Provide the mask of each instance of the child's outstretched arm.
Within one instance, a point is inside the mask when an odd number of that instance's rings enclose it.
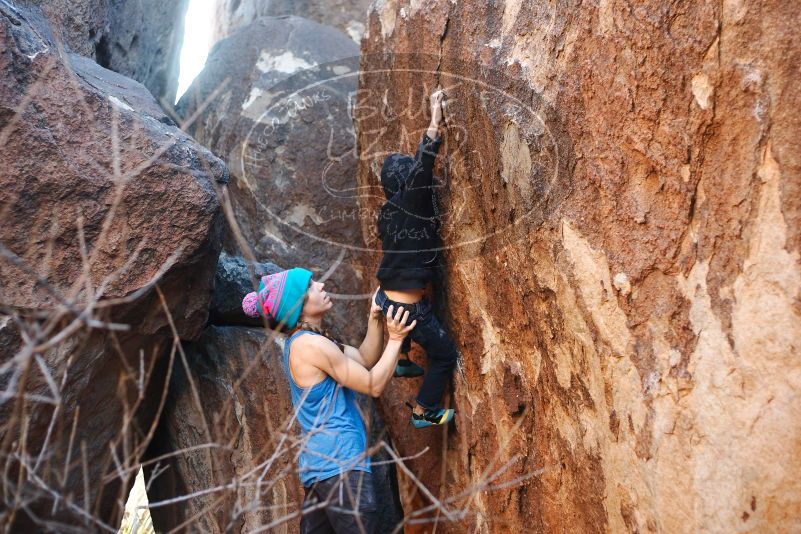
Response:
[[[433,183],[433,171],[434,163],[441,141],[439,134],[439,128],[443,118],[442,105],[444,93],[441,89],[431,94],[431,122],[421,142],[419,143],[415,157],[416,166],[405,193],[407,206],[416,206],[420,202],[428,202],[431,196],[430,188]]]
[[[439,128],[443,119],[443,114],[442,105],[445,95],[442,90],[437,90],[430,96],[431,108],[431,121],[423,139],[419,145],[414,159],[422,164],[423,173],[428,179],[429,184],[419,184],[422,186],[430,185],[434,162],[441,140],[439,134]]]
[[[443,119],[443,107],[444,93],[441,89],[433,93],[430,98],[431,102],[431,121],[425,134],[432,140],[437,140],[439,136],[439,127]]]

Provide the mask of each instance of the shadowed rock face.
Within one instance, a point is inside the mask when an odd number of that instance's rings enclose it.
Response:
[[[242,309],[242,300],[246,294],[257,289],[259,280],[264,276],[280,272],[281,268],[271,263],[256,263],[252,265],[255,279],[251,279],[247,263],[243,258],[229,255],[223,252],[219,257],[214,279],[214,283],[209,312],[209,323],[217,325],[238,325],[263,326],[263,318],[252,318],[245,315]]]
[[[326,288],[334,297],[360,295],[363,276],[353,248],[362,243],[356,196],[356,155],[349,106],[356,84],[358,47],[341,32],[298,17],[267,17],[239,30],[212,48],[204,69],[178,104],[178,112],[186,118],[199,111],[198,121],[187,131],[227,162],[233,177],[229,192],[236,222],[256,257],[290,268],[298,266],[312,270],[317,278],[332,269]],[[362,325],[353,317],[362,317],[366,296],[356,300],[338,300],[331,326],[350,344],[356,343]],[[226,251],[236,254],[239,248],[232,237],[225,244]]]
[[[220,0],[216,4],[212,40],[216,42],[230,35],[238,28],[248,24],[260,17],[271,16],[296,15],[337,29],[348,34],[355,42],[359,42],[364,30],[368,7],[370,2],[365,0]]]
[[[439,525],[437,531],[639,532],[676,532],[797,529],[801,505],[800,363],[797,355],[801,337],[799,246],[801,242],[801,172],[797,115],[801,94],[794,81],[801,63],[801,45],[792,36],[800,21],[798,10],[782,2],[671,7],[652,1],[628,10],[617,4],[530,5],[512,1],[498,3],[430,1],[423,9],[406,2],[374,2],[362,46],[359,105],[355,113],[360,147],[377,147],[360,159],[359,184],[376,185],[382,150],[413,150],[416,134],[428,123],[426,97],[439,83],[449,94],[448,126],[436,170],[445,179],[446,274],[435,300],[461,351],[463,371],[454,380],[455,425],[444,435],[440,429],[411,433],[402,401],[415,393],[417,382],[395,380],[380,402],[399,453],[409,455],[430,444],[434,451],[409,464],[435,495],[456,495],[520,455],[496,483],[537,474],[516,487],[484,492],[450,505],[470,511],[463,520]],[[408,504],[423,505],[407,478],[400,483]],[[380,255],[364,265],[367,280]],[[364,197],[361,205],[374,208],[380,200]],[[359,108],[383,110],[381,114],[359,114]]]
[[[162,97],[170,108],[175,100],[179,70],[180,49],[183,41],[184,19],[189,0],[158,1],[154,0],[13,0],[12,4],[20,6],[37,6],[52,25],[52,35],[62,42],[66,49],[94,60],[102,66],[134,79],[145,85],[159,101]]]
[[[197,342],[185,344],[189,375],[179,357],[174,360],[168,399],[153,442],[148,452],[149,458],[172,453],[157,469],[168,468],[155,478],[147,497],[153,503],[240,482],[236,486],[183,500],[177,504],[152,508],[151,514],[156,530],[165,532],[175,528],[194,516],[192,529],[204,532],[253,531],[295,511],[302,498],[302,490],[295,471],[295,442],[288,433],[288,422],[293,412],[287,384],[281,370],[281,351],[275,335],[265,335],[263,329],[232,326],[208,326]],[[277,526],[276,532],[297,532],[298,518],[293,518]],[[145,469],[145,480],[149,480],[157,464],[152,464]],[[193,451],[181,452],[184,448],[201,446]]]
[[[85,522],[84,507],[115,529],[136,470],[124,471],[139,460],[141,447],[153,419],[161,385],[151,372],[157,356],[165,352],[174,333],[185,340],[199,337],[207,317],[212,278],[221,245],[221,215],[214,187],[228,178],[222,162],[171,123],[144,86],[70,52],[60,55],[41,19],[0,2],[0,137],[0,208],[3,214],[0,229],[0,301],[3,307],[0,319],[0,387],[28,395],[23,411],[21,395],[3,399],[0,409],[4,496],[3,511],[18,508],[11,530],[31,532],[45,529],[32,523],[34,516],[52,521],[50,530],[67,531],[70,525],[96,531],[100,526]],[[9,455],[22,455],[26,467],[22,486],[15,485],[20,464]],[[95,322],[91,328],[75,318],[85,310]],[[173,319],[171,325],[154,286],[156,282]],[[124,330],[109,330],[105,322],[123,325]],[[53,493],[72,497],[53,503]],[[115,467],[112,448],[119,462],[129,462]]]

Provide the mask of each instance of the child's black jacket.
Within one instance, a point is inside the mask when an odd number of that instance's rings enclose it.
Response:
[[[396,153],[386,157],[381,170],[381,180],[387,200],[380,209],[378,220],[378,233],[382,243],[383,257],[376,276],[384,289],[394,290],[424,287],[433,277],[439,265],[441,241],[438,233],[439,219],[433,174],[433,166],[441,141],[441,136],[434,141],[424,134],[414,158]]]

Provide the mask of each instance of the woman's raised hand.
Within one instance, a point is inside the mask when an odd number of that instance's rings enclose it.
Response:
[[[390,340],[403,340],[410,331],[414,329],[417,321],[415,319],[411,324],[406,325],[409,315],[409,310],[404,310],[403,306],[398,307],[398,309],[393,311],[394,305],[390,305],[387,315],[386,320]]]

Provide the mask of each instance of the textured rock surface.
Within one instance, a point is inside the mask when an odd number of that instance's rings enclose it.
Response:
[[[203,532],[248,532],[297,510],[302,494],[294,465],[295,443],[286,430],[292,410],[288,389],[281,370],[280,351],[275,339],[268,339],[261,328],[208,326],[197,343],[185,344],[187,362],[193,379],[191,384],[181,359],[175,359],[167,404],[147,456],[154,457],[172,453],[157,469],[169,466],[154,481],[148,493],[151,504],[200,491],[221,487],[218,491],[210,492],[170,505],[150,508],[155,530],[166,533],[194,516],[193,528]],[[276,532],[297,532],[297,518],[276,527]],[[154,463],[144,469],[146,482],[153,474]],[[193,450],[176,454],[182,448],[199,447]]]
[[[228,178],[222,162],[173,125],[141,84],[102,68],[86,58],[68,52],[60,56],[45,27],[32,27],[27,15],[0,3],[0,161],[4,170],[0,178],[1,242],[0,301],[3,306],[0,318],[0,387],[15,394],[18,385],[29,397],[4,398],[0,408],[4,500],[2,507],[3,524],[24,531],[42,531],[28,522],[35,515],[53,520],[50,530],[68,531],[60,522],[98,531],[101,527],[84,522],[85,509],[116,528],[136,468],[119,480],[111,449],[124,469],[136,462],[154,412],[159,384],[150,380],[154,355],[163,353],[173,333],[153,284],[157,282],[178,336],[189,339],[199,336],[207,317],[211,283],[221,243],[222,216],[213,185]],[[98,323],[89,329],[74,317],[85,309],[90,319],[129,325],[129,330],[110,330]],[[7,455],[28,454],[29,469],[16,487],[18,463]],[[54,505],[52,495],[70,496]],[[19,508],[11,525],[8,511]]]
[[[288,267],[301,266],[314,271],[317,278],[332,269],[326,288],[335,298],[361,293],[361,274],[350,247],[361,242],[355,193],[357,160],[349,110],[350,98],[355,90],[358,47],[339,31],[296,16],[263,18],[215,45],[202,72],[179,102],[177,110],[187,118],[206,103],[195,124],[187,131],[227,162],[233,176],[229,190],[235,220],[256,257]],[[331,325],[353,345],[359,332],[351,320],[366,298],[361,300],[340,300]],[[229,252],[238,253],[238,248],[230,238],[225,246]]]
[[[297,532],[299,519],[296,515],[304,494],[296,473],[296,455],[299,449],[288,384],[282,371],[281,354],[284,336],[266,335],[263,329],[234,326],[208,326],[197,342],[184,344],[193,384],[189,382],[182,361],[175,359],[168,402],[148,454],[152,458],[172,453],[171,459],[146,467],[146,480],[157,470],[168,468],[156,477],[148,494],[151,504],[217,487],[221,490],[198,495],[169,506],[156,506],[151,511],[156,531],[167,532],[195,515],[193,528],[205,532],[251,532],[271,524],[270,532]],[[391,466],[375,464],[374,474],[382,491],[377,498],[386,531],[391,531],[403,515],[392,492],[395,476]],[[380,421],[371,423],[373,442],[384,438]],[[386,460],[386,454],[378,454],[377,461]]]
[[[333,0],[327,1],[315,0],[216,0],[212,41],[216,42],[232,34],[238,28],[251,23],[259,17],[268,16],[294,15],[309,19],[324,25],[334,27],[348,34],[355,42],[359,42],[363,33],[369,4],[369,0]]]
[[[801,514],[801,371],[800,166],[797,74],[801,65],[801,47],[795,36],[800,12],[789,2],[662,3],[530,4],[513,1],[494,4],[469,0],[456,3],[374,2],[362,48],[359,109],[380,109],[382,114],[356,114],[361,151],[360,185],[376,186],[382,150],[413,150],[415,137],[402,134],[426,127],[426,98],[439,82],[450,94],[449,127],[438,168],[447,181],[446,283],[438,293],[438,307],[463,352],[464,377],[455,378],[456,422],[447,436],[436,430],[410,434],[401,402],[417,383],[396,380],[381,402],[400,453],[411,454],[430,444],[434,450],[410,465],[436,495],[456,495],[520,454],[499,482],[544,470],[517,488],[483,492],[450,504],[470,511],[460,524],[440,525],[442,531],[636,532],[797,531]],[[422,501],[406,479],[402,493],[410,504]],[[370,73],[388,67],[425,70],[421,72]],[[378,198],[364,198],[362,205],[375,208]],[[372,225],[363,221],[367,241]]]
[[[184,19],[189,0],[174,0],[167,2],[152,0],[15,0],[10,4],[37,6],[52,25],[54,34],[69,50],[94,60],[101,65],[138,81],[146,86],[157,99],[163,99],[171,107],[175,99],[179,69],[180,50],[183,40]]]

